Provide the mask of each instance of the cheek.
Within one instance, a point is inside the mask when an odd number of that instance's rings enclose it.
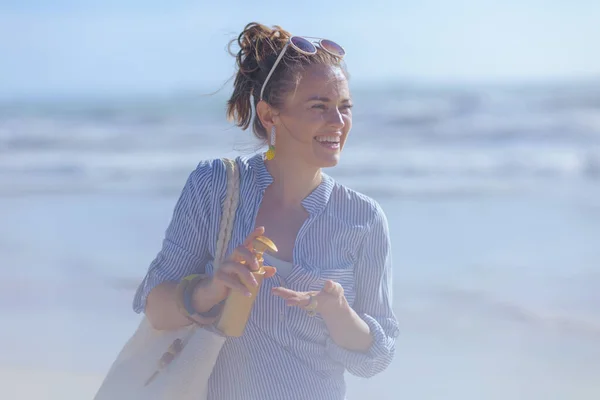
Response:
[[[309,131],[313,133],[321,130],[323,126],[327,124],[327,120],[322,113],[307,113],[303,119],[302,123],[305,129],[305,131]]]
[[[293,123],[287,125],[291,137],[295,141],[303,142],[307,143],[311,142],[316,133],[322,129],[323,124],[323,120],[320,116],[316,116],[307,114],[302,118],[295,119]]]

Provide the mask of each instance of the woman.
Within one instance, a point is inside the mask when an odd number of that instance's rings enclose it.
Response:
[[[220,160],[202,161],[190,175],[177,203],[161,249],[136,294],[134,308],[137,313],[144,311],[154,328],[164,330],[177,329],[191,322],[179,311],[176,284],[191,273],[209,276],[194,288],[191,300],[196,317],[211,323],[230,290],[247,291],[246,286],[254,283],[249,269],[257,269],[256,259],[246,246],[255,236],[265,234],[278,246],[277,258],[264,256],[269,267],[243,337],[227,338],[209,382],[209,399],[345,399],[344,371],[363,377],[370,377],[384,370],[392,360],[398,328],[392,308],[391,253],[386,217],[377,203],[368,197],[342,186],[320,170],[337,164],[352,124],[351,100],[346,71],[342,64],[344,50],[332,41],[293,37],[282,28],[250,23],[238,37],[237,72],[234,91],[228,103],[228,114],[243,130],[252,125],[255,136],[269,144],[268,154],[236,159],[240,174],[240,201],[227,259],[213,275],[213,255],[226,183],[225,168]]]

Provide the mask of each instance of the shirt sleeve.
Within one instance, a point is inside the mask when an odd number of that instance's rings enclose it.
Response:
[[[166,230],[161,249],[150,265],[146,275],[137,289],[133,303],[133,308],[136,313],[144,312],[148,295],[155,286],[167,281],[178,281],[188,275],[196,273],[204,273],[204,267],[209,255],[207,236],[209,221],[208,217],[211,203],[212,179],[212,168],[210,162],[202,162],[189,176],[175,205],[171,220]]]
[[[358,264],[355,268],[356,296],[353,308],[369,327],[373,340],[371,348],[365,352],[357,352],[344,349],[336,344],[329,338],[327,342],[327,351],[331,357],[344,365],[348,371],[355,376],[369,378],[385,370],[392,361],[395,351],[395,340],[399,333],[398,321],[393,311],[392,278],[392,252],[387,219],[382,209],[377,204],[375,217],[370,226],[365,238]]]

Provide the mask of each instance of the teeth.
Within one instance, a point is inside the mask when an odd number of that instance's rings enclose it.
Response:
[[[321,137],[316,137],[316,140],[320,142],[330,142],[339,143],[340,141],[340,137],[338,136],[319,136]]]

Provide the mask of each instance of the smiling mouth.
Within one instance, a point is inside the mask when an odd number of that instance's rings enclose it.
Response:
[[[318,137],[313,138],[322,146],[328,149],[330,149],[335,150],[340,148],[340,137],[338,136],[322,136]]]

